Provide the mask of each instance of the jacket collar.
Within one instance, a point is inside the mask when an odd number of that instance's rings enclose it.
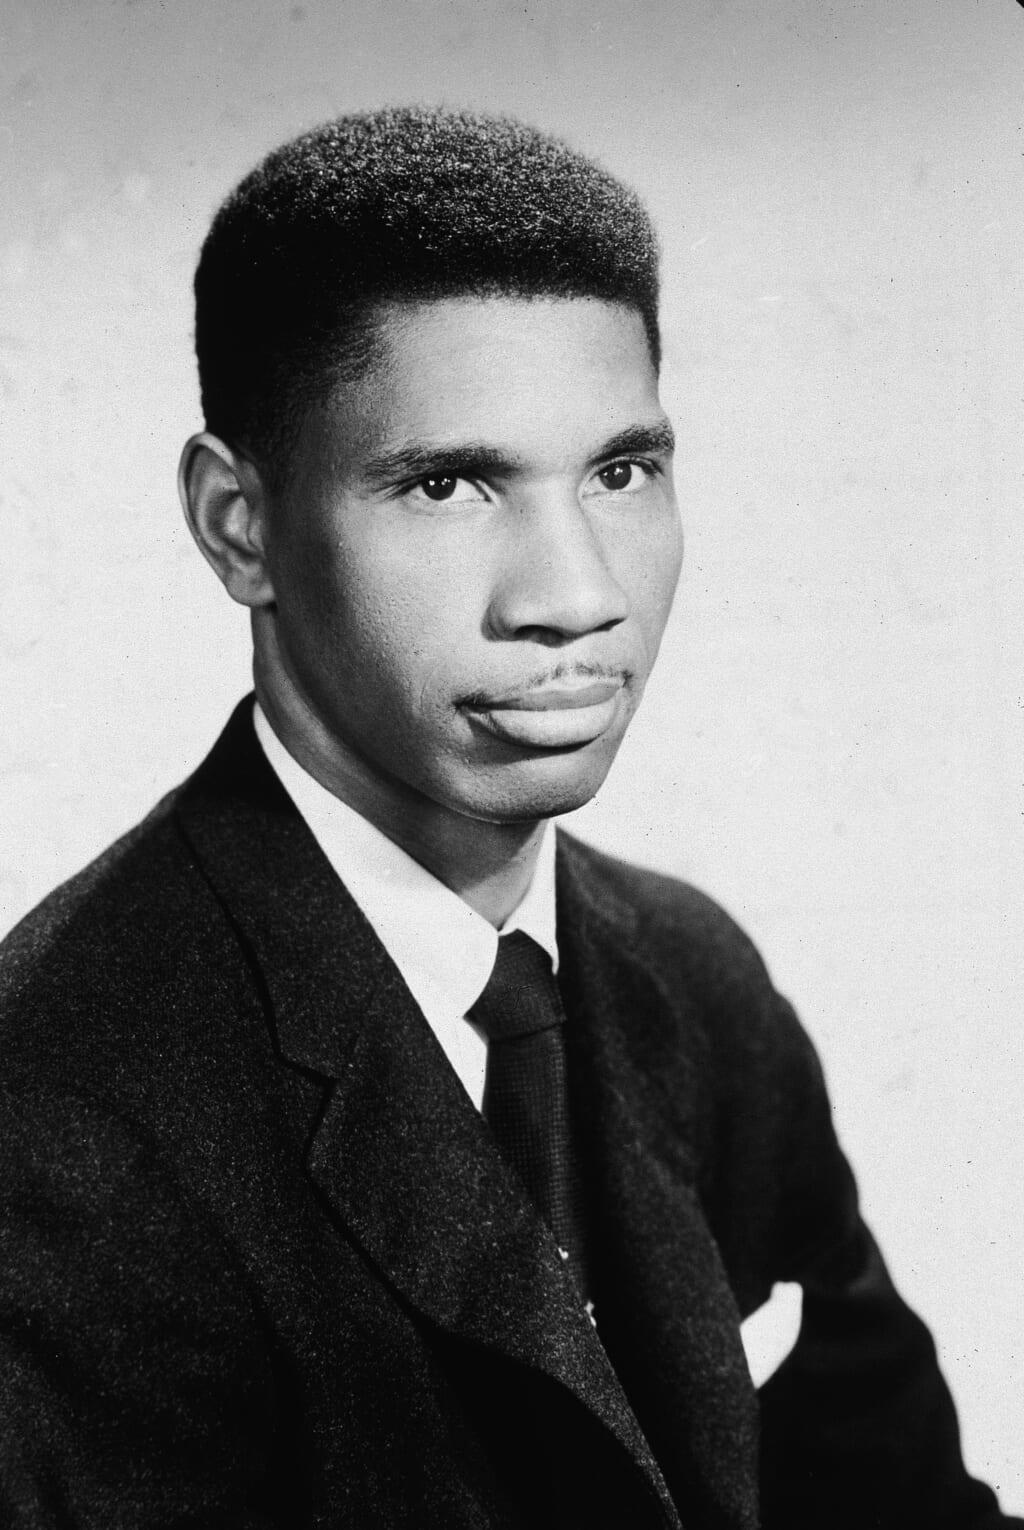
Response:
[[[455,1077],[438,1043],[371,927],[334,873],[256,744],[248,701],[241,703],[211,754],[183,789],[176,808],[184,832],[265,985],[270,1020],[283,1061],[323,1080],[326,1102],[308,1153],[308,1171],[329,1205],[400,1295],[438,1328],[453,1335],[552,1376],[598,1417],[633,1458],[659,1523],[679,1525],[668,1490],[615,1372],[575,1294],[553,1240]]]

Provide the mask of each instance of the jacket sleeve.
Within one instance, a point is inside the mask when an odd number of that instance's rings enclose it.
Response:
[[[11,1530],[154,1530],[158,1527],[222,1526],[234,1530],[262,1530],[269,1524],[259,1443],[268,1436],[271,1389],[254,1311],[226,1253],[184,1210],[151,1149],[111,1117],[80,1100],[25,1101],[0,1095],[0,1521]]]
[[[764,1530],[806,1530],[828,1524],[831,1530],[926,1526],[931,1530],[989,1530],[1024,1523],[1001,1515],[993,1492],[968,1476],[962,1460],[956,1413],[927,1328],[899,1297],[876,1245],[860,1216],[854,1179],[835,1138],[825,1085],[814,1049],[785,1003],[779,1000],[789,1076],[785,1090],[789,1103],[777,1170],[775,1279],[799,1281],[803,1289],[803,1318],[798,1345],[760,1393],[762,1416],[762,1501]]]

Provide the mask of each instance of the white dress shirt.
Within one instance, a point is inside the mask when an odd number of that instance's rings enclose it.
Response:
[[[254,708],[254,728],[266,757],[333,868],[377,934],[430,1025],[460,1081],[479,1110],[483,1104],[487,1042],[466,1016],[488,981],[497,955],[498,930],[366,819],[316,781],[285,749],[257,703]],[[543,836],[534,876],[525,895],[500,932],[524,931],[546,950],[558,970],[555,909],[555,841],[549,826]]]

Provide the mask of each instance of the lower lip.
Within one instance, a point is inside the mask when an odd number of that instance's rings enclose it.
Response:
[[[470,716],[489,732],[503,741],[520,747],[553,749],[577,747],[596,740],[613,726],[618,714],[623,688],[620,683],[605,699],[593,700],[567,692],[560,697],[553,693],[542,693],[524,698],[524,704],[470,708]]]

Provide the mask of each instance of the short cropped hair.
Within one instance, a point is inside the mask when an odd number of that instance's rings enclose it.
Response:
[[[464,296],[591,297],[633,306],[643,320],[655,365],[660,361],[657,242],[648,216],[636,195],[594,162],[559,141],[510,118],[436,109],[401,108],[349,115],[324,124],[276,150],[243,180],[218,211],[204,244],[195,278],[196,348],[206,428],[253,457],[271,482],[284,483],[292,450],[309,410],[358,373],[374,357],[374,319],[384,304]]]

